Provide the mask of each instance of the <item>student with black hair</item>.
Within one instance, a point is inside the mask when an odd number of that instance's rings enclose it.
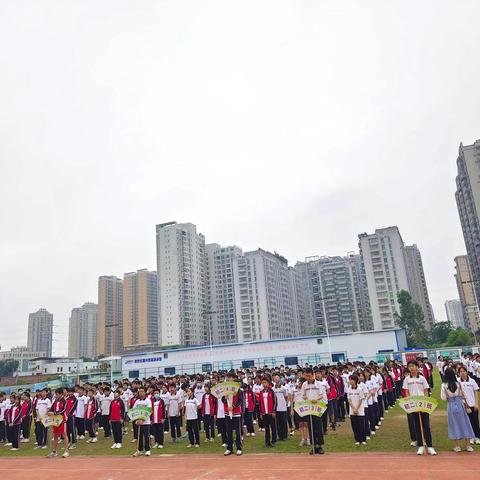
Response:
[[[25,391],[21,396],[22,417],[22,421],[20,430],[22,439],[21,442],[24,443],[29,443],[30,432],[32,420],[33,404],[29,392]]]
[[[114,442],[111,448],[114,449],[118,449],[122,447],[122,423],[125,416],[125,405],[121,397],[122,389],[118,389],[113,392],[114,398],[110,404],[109,420],[113,436]]]
[[[466,366],[460,366],[459,371],[459,376],[460,384],[467,406],[467,412],[475,438],[471,443],[480,444],[480,431],[478,405],[478,393],[479,387],[475,380],[469,376]]]
[[[239,387],[235,394],[229,398],[223,397],[222,400],[225,405],[226,416],[225,418],[226,424],[227,446],[224,455],[227,456],[233,454],[233,433],[235,432],[236,455],[242,455],[242,426],[243,400],[243,390],[241,389],[239,383]],[[238,382],[238,379],[234,370],[231,370],[227,375],[227,381],[232,382]]]
[[[164,426],[166,415],[166,410],[165,403],[161,396],[159,388],[155,388],[153,394],[153,401],[151,421],[152,421],[151,432],[154,437],[155,444],[154,444],[153,448],[162,449],[164,445]]]
[[[10,438],[9,439],[9,443],[5,444],[7,446],[11,445],[11,451],[17,451],[19,448],[19,444],[21,424],[23,419],[22,416],[22,409],[20,397],[19,395],[11,395],[10,406],[7,415],[7,421],[9,429],[8,433]]]
[[[151,424],[150,417],[143,419],[144,420],[139,419],[135,422],[138,426],[138,436],[139,434],[138,450],[132,455],[136,457],[142,455],[149,456],[151,455],[150,444],[150,426]],[[146,407],[151,409],[152,405],[151,400],[146,395],[146,391],[145,387],[140,387],[138,390],[138,399],[135,404],[136,407],[141,406]]]
[[[357,374],[351,374],[349,380],[349,386],[347,390],[347,396],[349,407],[350,417],[352,430],[354,434],[356,445],[366,445],[365,418],[364,420],[365,413],[365,395],[363,390],[358,386],[359,378]]]
[[[57,457],[57,451],[59,438],[63,439],[64,452],[62,456],[64,458],[69,457],[68,444],[69,446],[66,425],[66,416],[67,402],[64,396],[62,388],[55,389],[55,399],[50,410],[47,415],[52,416],[54,415],[62,417],[62,422],[58,425],[53,427],[53,450],[46,456],[50,458]]]
[[[271,386],[269,378],[265,376],[262,380],[263,389],[260,393],[260,413],[265,432],[265,448],[271,448],[275,446],[277,439],[276,416],[277,398]]]
[[[4,392],[0,392],[0,443],[6,443],[7,439],[6,434],[6,429],[5,414],[7,409],[7,405],[6,398]]]

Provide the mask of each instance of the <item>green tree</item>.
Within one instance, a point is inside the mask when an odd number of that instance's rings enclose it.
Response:
[[[424,326],[424,316],[423,311],[420,305],[413,303],[412,298],[409,292],[405,290],[401,290],[397,295],[397,301],[401,311],[395,313],[395,317],[397,325],[404,329],[406,333],[407,343],[409,347],[423,346],[427,341],[428,336]]]
[[[6,360],[0,360],[0,377],[5,377],[12,376],[13,374],[17,369],[19,365],[19,360],[8,359]]]
[[[452,331],[452,326],[450,322],[446,321],[447,322],[443,322],[435,323],[432,327],[430,332],[431,340],[432,344],[440,345],[446,343],[450,332]]]
[[[446,346],[450,347],[467,345],[471,345],[472,341],[470,333],[464,329],[459,328],[450,331],[448,335],[447,342]]]

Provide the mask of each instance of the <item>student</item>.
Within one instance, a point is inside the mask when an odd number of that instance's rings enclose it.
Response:
[[[5,394],[2,392],[0,392],[0,443],[6,443],[7,439],[6,434],[6,430],[5,413],[7,409],[7,404]]]
[[[350,418],[352,430],[354,434],[356,445],[366,445],[365,423],[364,418],[365,414],[364,401],[364,392],[358,385],[359,378],[355,373],[349,376],[349,386],[347,390],[347,398],[349,406]]]
[[[53,450],[46,456],[49,458],[57,457],[58,442],[59,438],[63,439],[64,452],[62,456],[64,458],[69,457],[68,446],[68,439],[66,427],[66,417],[65,413],[67,408],[67,402],[63,394],[63,390],[59,388],[55,390],[55,399],[50,410],[47,415],[51,416],[56,415],[63,417],[60,425],[53,427]]]
[[[87,399],[85,407],[85,421],[86,429],[89,435],[89,440],[88,438],[87,443],[96,443],[98,442],[95,425],[95,421],[99,408],[98,400],[93,389],[89,389],[87,393]]]
[[[253,415],[255,407],[255,397],[253,393],[249,384],[247,384],[244,389],[244,425],[246,426],[247,430],[246,436],[255,436],[255,433],[253,421]]]
[[[305,445],[310,445],[310,440],[309,440],[307,420],[305,417],[300,417],[295,410],[295,405],[303,400],[301,389],[302,384],[306,380],[303,378],[299,378],[296,384],[295,389],[291,396],[291,405],[292,403],[291,415],[293,415],[294,420],[294,424],[298,430],[299,428],[301,438],[299,446],[302,447]]]
[[[413,360],[408,362],[407,366],[409,371],[409,376],[406,376],[403,382],[403,388],[404,396],[428,396],[429,392],[429,386],[426,380],[423,376],[419,376],[419,363]],[[424,454],[424,447],[422,444],[422,427],[427,446],[427,451],[429,455],[438,455],[432,445],[432,439],[430,427],[430,414],[423,412],[420,412],[412,414],[412,419],[415,432],[415,436],[417,440],[417,444],[420,445],[417,451],[418,456]],[[420,424],[422,421],[422,426]]]
[[[85,432],[86,428],[85,421],[85,406],[87,399],[84,387],[78,386],[76,394],[77,402],[77,407],[75,413],[75,425],[77,436],[77,438],[83,440],[85,437]]]
[[[65,390],[65,395],[67,405],[65,413],[66,417],[67,427],[67,433],[69,441],[69,449],[71,450],[76,448],[77,436],[76,438],[75,415],[77,407],[77,399],[74,394],[75,392],[74,388],[69,388]]]
[[[322,414],[321,421],[322,425],[323,435],[328,435],[328,415],[329,403],[328,396],[330,392],[330,387],[328,383],[325,378],[325,374],[326,372],[325,368],[316,368],[312,371],[314,371],[314,377],[316,381],[320,382],[324,389],[326,393],[325,399],[325,403],[327,407],[327,410],[323,416]]]
[[[467,368],[462,365],[459,370],[460,380],[460,385],[468,407],[467,412],[475,438],[473,443],[480,444],[480,428],[479,424],[478,401],[478,393],[479,387],[475,380],[468,375]]]
[[[187,387],[186,391],[187,397],[184,403],[184,413],[186,420],[186,426],[189,440],[189,444],[186,448],[193,448],[191,447],[199,448],[199,431],[198,410],[201,406],[199,400],[195,397],[193,389]]]
[[[43,425],[42,420],[47,415],[51,408],[52,404],[51,400],[47,396],[47,391],[48,390],[44,389],[39,392],[39,395],[35,403],[35,433],[37,445],[36,445],[35,449],[47,449],[48,433],[48,428]]]
[[[110,404],[109,419],[110,424],[113,435],[114,442],[111,448],[114,449],[118,449],[122,447],[122,423],[125,416],[125,407],[124,403],[120,397],[121,393],[121,389],[117,389],[113,394],[114,398]]]
[[[261,398],[260,394],[263,390],[262,381],[260,374],[255,376],[254,384],[252,388],[255,398],[254,420],[254,424],[258,422],[259,431],[264,431],[263,420],[261,420],[260,410]]]
[[[160,391],[158,388],[153,391],[153,407],[151,419],[152,423],[151,428],[155,443],[152,448],[162,449],[164,445],[164,424],[166,416],[166,409],[164,400],[161,397]]]
[[[21,403],[20,396],[14,395],[11,398],[11,403],[8,411],[7,418],[9,428],[10,440],[6,445],[7,446],[11,445],[11,451],[17,451],[19,448],[19,444],[21,424],[23,419],[22,416],[22,408]]]
[[[139,428],[138,432],[139,438],[139,446],[137,451],[132,455],[137,457],[143,454],[146,456],[151,456],[150,445],[150,426],[151,424],[150,417],[148,417],[143,420],[138,420],[135,422]],[[139,397],[135,404],[136,407],[143,406],[151,409],[152,405],[151,400],[146,396],[146,392],[145,387],[140,387],[138,390]]]
[[[264,377],[262,380],[262,385],[263,389],[260,393],[260,413],[265,433],[265,448],[271,448],[275,446],[277,439],[276,416],[276,409],[277,397],[272,389],[268,378]]]
[[[104,431],[104,438],[108,438],[111,436],[111,432],[109,420],[110,405],[113,399],[113,394],[111,391],[109,386],[106,386],[103,390],[103,394],[100,395],[100,409],[101,419],[100,421]]]
[[[227,435],[226,431],[225,412],[225,404],[221,401],[216,401],[216,405],[215,420],[219,434],[221,437],[222,443],[222,447],[225,448],[227,447]]]
[[[199,400],[201,405],[201,415],[203,419],[204,427],[205,432],[206,436],[205,442],[213,442],[215,437],[215,420],[214,422],[216,407],[216,399],[210,392],[210,387],[206,385],[203,389],[203,393],[201,396],[201,400]],[[198,396],[198,386],[195,392],[195,398],[199,399]]]
[[[21,443],[29,443],[30,432],[32,420],[32,401],[29,392],[25,391],[21,396],[22,418],[21,428],[20,429],[22,438]]]
[[[448,435],[449,439],[454,440],[455,445],[454,452],[461,452],[460,440],[464,438],[466,445],[466,450],[471,453],[474,449],[469,443],[475,436],[467,414],[468,403],[465,399],[460,383],[458,382],[453,368],[449,367],[444,370],[444,382],[441,387],[441,399],[447,401]]]
[[[132,389],[132,396],[129,403],[129,409],[133,409],[138,399],[138,388],[134,387]],[[138,439],[138,425],[134,421],[132,426],[133,432],[133,437],[131,441],[131,443],[137,443]]]
[[[242,455],[242,418],[243,396],[243,390],[239,387],[236,393],[228,399],[223,396],[222,400],[225,404],[225,408],[228,413],[226,416],[226,423],[227,445],[226,450],[224,453],[225,456],[231,455],[233,451],[233,432],[235,432],[236,455]],[[234,370],[231,370],[227,375],[227,381],[232,382],[238,382],[238,380]]]
[[[286,441],[288,437],[287,410],[287,404],[288,394],[285,388],[281,383],[280,375],[276,374],[273,377],[274,385],[272,389],[274,393],[276,398],[275,419],[278,440],[282,441]]]
[[[181,393],[177,391],[175,384],[171,384],[169,388],[169,393],[167,397],[167,414],[169,421],[171,441],[174,442],[181,437],[181,427],[180,412],[183,406],[182,398],[183,398]]]
[[[305,400],[311,401],[315,403],[321,401],[327,402],[327,393],[325,388],[320,381],[315,380],[314,374],[312,368],[307,368],[305,371],[305,377],[306,381],[302,384],[301,390],[302,398]],[[310,440],[312,447],[310,454],[325,454],[322,446],[324,443],[322,423],[321,417],[310,415],[306,417],[309,430]]]

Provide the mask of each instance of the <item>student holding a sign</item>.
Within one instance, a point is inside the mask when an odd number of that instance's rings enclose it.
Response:
[[[243,392],[239,383],[233,395],[227,395],[222,398],[223,403],[225,404],[225,408],[228,413],[226,416],[227,449],[224,453],[225,456],[231,455],[233,451],[233,432],[235,431],[236,455],[242,455],[242,424],[243,396]],[[227,375],[227,383],[237,383],[237,377],[234,370],[231,370]]]
[[[480,428],[479,424],[478,401],[478,393],[479,387],[475,380],[469,376],[466,367],[462,366],[459,368],[460,384],[467,406],[467,412],[472,428],[475,438],[474,443],[480,444]]]
[[[150,413],[143,418],[138,418],[135,422],[138,426],[138,438],[137,451],[132,455],[137,457],[143,454],[146,456],[151,456],[150,443],[150,416],[152,409],[152,404],[150,399],[146,395],[146,391],[145,387],[140,387],[138,390],[138,399],[135,404],[135,407],[145,407],[150,410]]]
[[[295,411],[295,406],[299,403],[303,401],[303,395],[301,391],[302,384],[305,382],[305,378],[299,378],[295,386],[295,389],[291,395],[291,405],[292,403],[291,415],[293,415],[295,427],[299,429],[301,438],[299,446],[302,447],[305,445],[310,445],[308,430],[307,419],[304,417],[299,416],[298,412]]]
[[[411,359],[407,365],[410,374],[406,376],[403,382],[403,391],[405,397],[420,396],[428,397],[429,393],[429,385],[425,378],[419,375],[419,366],[417,361]],[[426,443],[428,455],[437,455],[437,453],[433,447],[430,426],[430,418],[429,413],[423,412],[415,412],[412,417],[415,431],[415,435],[418,443],[423,443],[417,450],[417,455],[423,455],[425,452],[424,443]]]
[[[59,438],[63,439],[64,452],[62,456],[64,458],[69,457],[68,446],[68,439],[66,425],[66,416],[67,402],[63,394],[63,390],[59,388],[55,390],[55,399],[49,412],[48,411],[48,416],[61,416],[62,420],[60,424],[53,426],[53,450],[48,455],[49,458],[57,457],[58,442]]]
[[[277,398],[271,386],[269,378],[265,376],[262,379],[262,383],[263,389],[260,393],[260,414],[265,433],[265,448],[271,448],[275,446],[277,439],[276,416]]]
[[[305,377],[306,381],[302,384],[301,390],[302,398],[315,404],[321,401],[327,404],[327,393],[325,388],[320,381],[315,380],[314,373],[312,368],[307,368],[305,371]],[[324,443],[322,422],[321,417],[313,415],[309,415],[307,419],[308,427],[309,428],[310,442],[313,448],[310,454],[323,454],[324,452],[322,447]]]
[[[466,450],[472,453],[473,449],[469,442],[474,439],[474,433],[467,414],[468,404],[460,384],[457,380],[455,372],[452,367],[447,367],[444,373],[444,382],[441,388],[441,398],[447,401],[448,429],[448,438],[455,441],[454,452],[461,452],[460,440],[464,438],[466,445]]]

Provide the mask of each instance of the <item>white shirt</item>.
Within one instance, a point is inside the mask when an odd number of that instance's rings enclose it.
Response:
[[[430,388],[425,378],[422,376],[415,377],[407,376],[404,380],[403,385],[403,389],[408,391],[408,396],[424,396],[424,390]]]
[[[300,390],[302,394],[302,398],[306,398],[307,400],[322,401],[325,403],[328,403],[327,395],[325,387],[322,382],[317,380],[310,384],[306,380],[302,385]]]
[[[460,381],[461,388],[466,400],[469,407],[475,407],[475,397],[476,393],[479,389],[478,385],[477,385],[476,381],[469,377],[467,381]]]
[[[88,398],[84,395],[81,396],[77,394],[75,394],[75,395],[77,399],[77,406],[75,416],[78,418],[84,418],[85,412],[85,406],[87,399]]]
[[[101,415],[109,415],[110,411],[110,405],[114,398],[113,393],[108,394],[110,395],[106,395],[104,394],[100,395],[100,407]]]
[[[364,391],[358,384],[356,388],[349,386],[347,390],[347,397],[349,401],[351,401],[356,410],[358,410],[358,416],[365,416]],[[353,415],[353,406],[350,410],[350,415]]]
[[[357,386],[362,392],[363,394],[363,408],[367,407],[368,405],[369,390],[367,385],[363,382],[359,382]]]
[[[217,403],[217,418],[225,418],[225,411],[224,404],[220,399]]]
[[[279,387],[274,386],[273,391],[276,397],[277,404],[276,409],[276,411],[282,412],[286,412],[287,408],[287,401],[286,403],[288,393],[284,386],[280,385]]]
[[[194,392],[194,396],[199,402],[201,404],[203,397],[205,393],[203,386],[200,386],[200,388],[195,387]]]
[[[198,417],[198,408],[200,404],[197,398],[193,397],[194,398],[186,399],[185,402],[185,411],[186,419],[189,420],[196,420]]]
[[[202,395],[202,397],[203,398],[204,395],[206,395],[205,400],[205,415],[209,415],[211,414],[210,409],[210,404],[209,400],[210,394],[206,394]],[[199,404],[201,404],[201,402],[199,399]],[[198,399],[196,396],[195,399],[196,397],[198,401]]]
[[[182,401],[182,395],[178,392],[174,394],[168,393],[166,396],[166,402],[168,406],[168,416],[170,417],[179,415],[179,411],[180,405],[179,405]]]
[[[152,404],[150,398],[146,397],[146,398],[142,400],[139,397],[137,400],[134,407],[141,406],[152,408]],[[143,424],[146,425],[150,425],[151,421],[150,420],[150,416],[148,416],[148,418],[144,420]]]
[[[36,404],[36,410],[37,418],[38,420],[46,415],[50,409],[52,405],[51,399],[47,398],[43,399],[39,398]]]
[[[7,405],[6,400],[2,400],[4,401],[0,402],[0,421],[4,421],[5,417],[5,413],[7,408]]]

